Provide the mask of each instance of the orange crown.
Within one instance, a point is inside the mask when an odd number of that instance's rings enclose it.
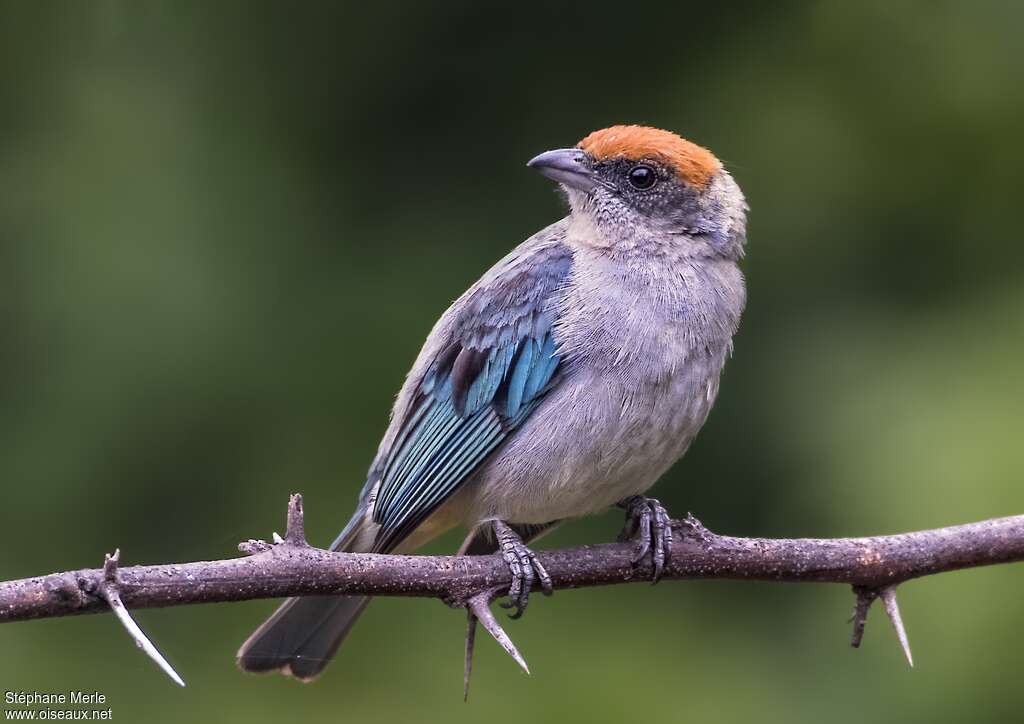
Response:
[[[636,161],[647,160],[659,161],[674,169],[679,178],[697,189],[704,190],[714,175],[721,170],[721,164],[711,152],[671,132],[655,128],[635,125],[620,125],[593,132],[579,142],[578,147],[588,152],[597,160],[608,160],[616,158],[624,158]]]

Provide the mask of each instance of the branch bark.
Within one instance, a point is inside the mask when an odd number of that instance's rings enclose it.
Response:
[[[510,572],[500,556],[417,556],[339,553],[308,546],[303,535],[301,496],[291,496],[286,537],[272,544],[252,539],[238,546],[248,556],[221,560],[117,568],[117,592],[126,608],[146,608],[305,595],[346,594],[431,597],[480,615],[482,595],[488,602],[510,585]],[[965,568],[1024,560],[1024,515],[949,527],[887,536],[829,539],[772,539],[723,536],[708,531],[692,516],[672,523],[675,533],[663,580],[731,579],[788,582],[844,583],[852,586],[857,599],[853,644],[858,646],[869,606],[881,596],[902,642],[907,639],[895,600],[895,586],[918,577]],[[0,623],[108,611],[112,608],[103,593],[110,574],[101,568],[65,572],[0,583]],[[649,581],[652,573],[649,561],[633,565],[635,546],[627,542],[544,551],[539,554],[556,590]]]

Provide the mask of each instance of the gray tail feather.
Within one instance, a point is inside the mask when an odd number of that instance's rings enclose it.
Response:
[[[251,672],[268,672],[277,670],[305,681],[313,680],[326,666],[371,599],[366,597],[332,596],[313,596],[288,599],[271,617],[252,634],[239,650],[236,661],[243,670]]]
[[[237,663],[245,671],[259,673],[278,671],[305,681],[311,681],[322,672],[371,599],[363,596],[311,596],[287,599],[241,646],[237,655]],[[360,532],[362,515],[360,510],[332,546],[333,550],[354,551]]]

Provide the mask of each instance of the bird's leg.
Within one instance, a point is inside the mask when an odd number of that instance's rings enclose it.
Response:
[[[637,495],[622,500],[617,505],[626,510],[626,522],[619,536],[621,542],[637,537],[637,551],[633,561],[635,565],[651,552],[653,571],[652,582],[657,583],[662,573],[664,566],[670,555],[673,536],[668,512],[657,499]]]
[[[500,520],[493,520],[492,525],[501,555],[509,567],[512,574],[512,583],[508,592],[509,602],[500,604],[505,608],[515,608],[514,612],[510,614],[511,618],[516,619],[522,616],[528,604],[529,595],[535,580],[538,580],[545,595],[550,595],[553,589],[551,578],[532,550],[525,545],[521,537],[512,527]]]

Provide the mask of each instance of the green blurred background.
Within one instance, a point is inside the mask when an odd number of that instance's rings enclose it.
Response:
[[[677,515],[690,509],[715,531],[749,535],[836,536],[904,531],[1024,511],[1021,405],[1024,400],[1024,236],[1019,227],[1024,161],[1024,4],[935,2],[480,4],[476,3],[5,2],[0,8],[0,381],[1,579],[96,565],[117,545],[128,565],[232,556],[237,541],[282,529],[287,493],[306,494],[310,539],[325,544],[347,519],[404,374],[437,315],[505,251],[564,212],[551,184],[525,168],[527,158],[612,123],[641,122],[671,128],[709,147],[725,160],[750,199],[749,304],[716,408],[694,448],[655,490]],[[471,702],[461,703],[463,615],[431,600],[376,601],[325,676],[314,686],[241,674],[232,663],[236,647],[274,605],[268,601],[138,612],[139,620],[190,684],[180,691],[137,651],[109,615],[15,624],[0,627],[0,689],[101,690],[119,721],[617,721],[912,722],[1018,721],[1022,710],[1024,568],[998,566],[906,584],[901,599],[918,667],[907,669],[884,616],[874,610],[862,651],[848,645],[851,595],[842,587],[703,582],[605,588],[536,600],[525,619],[508,627],[535,672],[528,678],[488,638],[480,639]],[[610,540],[621,526],[618,512],[563,527],[544,546]],[[451,551],[457,534],[432,547]]]

